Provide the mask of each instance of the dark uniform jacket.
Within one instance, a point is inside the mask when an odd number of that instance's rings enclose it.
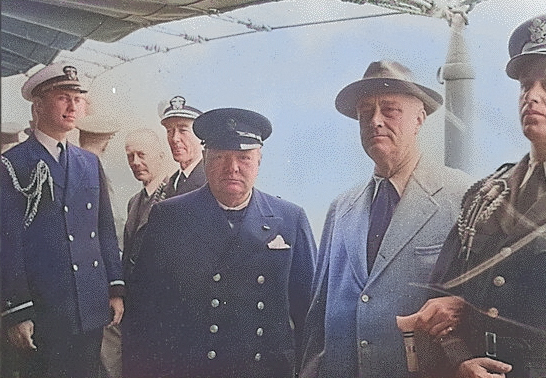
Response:
[[[292,377],[295,364],[295,349],[300,342],[304,319],[310,299],[310,291],[316,247],[306,215],[300,207],[254,189],[238,233],[234,232],[207,185],[196,191],[158,203],[152,209],[139,260],[136,265],[133,281],[129,288],[124,325],[124,377]]]
[[[543,231],[539,236],[499,263],[451,289],[454,294],[461,295],[472,307],[453,336],[444,341],[445,350],[453,366],[467,359],[478,356],[490,356],[513,365],[513,371],[507,377],[529,377],[546,376],[546,235]],[[486,221],[478,225],[467,261],[465,251],[459,255],[461,243],[457,225],[450,233],[439,258],[433,277],[436,281],[447,282],[499,253],[503,248],[510,246],[546,222],[546,194],[542,194],[523,216],[513,216],[509,210],[515,203],[520,184],[527,170],[529,156],[497,177],[507,183],[509,190],[505,199]],[[464,210],[471,206],[484,182],[484,180],[471,188],[463,201]]]
[[[66,172],[33,135],[28,140],[13,148],[4,155],[11,163],[0,164],[1,183],[2,245],[1,252],[2,298],[2,316],[3,326],[9,326],[31,318],[35,324],[35,331],[50,334],[64,332],[75,334],[101,328],[109,321],[109,290],[111,283],[122,283],[121,264],[110,202],[101,165],[96,156],[71,144],[67,146],[68,164]],[[22,188],[31,187],[28,192],[35,194],[28,199],[16,187],[17,183]],[[32,175],[45,180],[32,185]],[[29,217],[25,217],[25,211],[30,204]],[[38,204],[34,212],[33,204]],[[28,226],[23,225],[26,219]]]
[[[166,198],[170,198],[176,195],[184,194],[199,188],[206,182],[206,178],[204,170],[204,163],[202,159],[195,167],[187,178],[184,173],[179,171],[175,172],[170,178],[168,184],[165,189]],[[179,174],[180,176],[176,189],[174,184]]]

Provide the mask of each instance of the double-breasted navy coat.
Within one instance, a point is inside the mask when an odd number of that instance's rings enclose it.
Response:
[[[469,280],[459,283],[449,290],[455,295],[459,295],[472,305],[460,325],[443,344],[452,369],[463,361],[475,357],[489,356],[511,364],[513,369],[506,377],[543,377],[546,372],[546,235],[543,231],[531,239],[519,249]],[[529,155],[526,155],[519,163],[507,170],[496,180],[505,182],[509,193],[497,209],[485,221],[478,223],[468,259],[461,253],[461,241],[457,226],[449,234],[433,274],[433,282],[447,282],[485,262],[506,248],[518,246],[520,240],[546,224],[546,193],[539,193],[533,205],[522,214],[511,214],[511,208],[516,205],[519,188],[529,166]],[[491,180],[483,180],[471,188],[465,196],[463,209],[469,209],[481,190]]]
[[[142,248],[128,292],[124,330],[124,377],[292,377],[294,372],[296,347],[300,344],[305,315],[308,308],[316,247],[306,215],[300,207],[254,189],[252,196],[238,233],[232,230],[226,216],[206,185],[198,190],[157,203],[152,209]]]
[[[110,321],[109,302],[110,285],[123,284],[119,252],[110,202],[102,168],[97,156],[68,143],[67,152],[68,162],[66,172],[33,135],[28,140],[9,150],[3,157],[4,164],[0,164],[1,190],[1,229],[2,318],[4,327],[29,319],[34,321],[35,331],[44,337],[65,332],[73,334],[99,329]],[[37,195],[28,200],[16,187],[18,183],[22,189],[30,185],[33,173],[38,168],[38,176],[45,180],[39,185],[34,185],[29,191]],[[24,226],[27,205],[38,202],[33,219]]]

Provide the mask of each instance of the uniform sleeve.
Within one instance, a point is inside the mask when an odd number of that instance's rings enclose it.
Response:
[[[333,202],[328,212],[323,230],[317,258],[312,288],[312,299],[309,311],[307,315],[304,331],[302,347],[303,353],[302,362],[300,372],[300,377],[317,377],[319,372],[321,354],[324,348],[326,299],[328,284],[328,274],[330,250],[334,224],[336,206]]]
[[[297,233],[291,270],[291,277],[289,286],[290,298],[290,313],[295,326],[296,356],[296,366],[299,366],[301,362],[301,354],[303,339],[303,332],[305,319],[311,300],[311,288],[315,266],[316,254],[316,245],[308,219],[303,209],[300,209],[297,225],[298,229]]]
[[[1,184],[0,188],[1,198],[1,217],[0,264],[2,300],[2,323],[6,328],[21,322],[34,318],[33,302],[28,285],[22,245],[23,219],[26,206],[25,197],[14,188],[10,175],[4,165],[0,163],[0,174]]]
[[[150,214],[148,223],[130,281],[128,283],[124,318],[123,323],[123,343],[124,347],[123,360],[123,377],[152,377],[160,375],[161,365],[157,352],[160,348],[162,341],[166,337],[160,321],[164,308],[160,307],[159,302],[168,298],[168,289],[162,278],[159,251],[161,247],[162,223],[160,213],[156,211],[157,207],[153,206]]]
[[[99,160],[99,168],[100,188],[98,229],[100,237],[100,244],[102,257],[105,264],[107,274],[107,278],[110,284],[110,297],[120,296],[124,296],[124,283],[122,275],[121,260],[120,252],[117,239],[112,209],[108,191],[107,182],[102,166]]]

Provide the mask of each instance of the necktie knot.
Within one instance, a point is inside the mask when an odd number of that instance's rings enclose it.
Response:
[[[66,169],[67,163],[67,158],[65,146],[60,142],[58,142],[57,146],[60,150],[59,157],[59,164],[63,167],[61,168]]]

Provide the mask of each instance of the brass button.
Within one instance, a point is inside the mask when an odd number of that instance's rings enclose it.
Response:
[[[493,280],[493,284],[498,287],[500,287],[504,285],[506,281],[504,277],[502,276],[496,276]]]
[[[497,318],[499,316],[499,312],[497,308],[493,307],[492,307],[487,310],[487,315],[491,317],[492,318]]]

